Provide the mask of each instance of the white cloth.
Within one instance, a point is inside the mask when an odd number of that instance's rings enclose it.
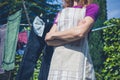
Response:
[[[37,16],[36,16],[33,22],[33,25],[34,31],[38,36],[42,37],[44,30],[45,26],[45,22],[40,18]]]
[[[49,80],[95,80],[94,71],[91,59],[89,53],[89,51],[87,37],[86,35],[84,38],[78,41],[75,41],[71,43],[61,46],[55,47],[55,51],[54,51],[51,63],[50,68],[48,79]],[[57,28],[59,31],[63,31],[72,27],[77,26],[79,21],[80,21],[85,17],[86,9],[87,8],[67,8],[63,9],[58,17],[58,23]]]

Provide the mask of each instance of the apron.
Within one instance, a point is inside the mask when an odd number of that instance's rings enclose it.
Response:
[[[48,80],[95,80],[94,71],[94,69],[92,63],[91,58],[89,54],[89,50],[88,45],[87,34],[85,37],[77,41],[75,41],[71,43],[69,43],[65,45],[59,46],[54,48],[54,52],[53,54],[51,63],[50,68],[49,74],[48,76]],[[58,31],[63,31],[72,27],[73,27],[77,26],[79,21],[80,21],[85,17],[86,9],[85,7],[81,8],[65,8],[63,9],[58,17],[58,22],[57,27]]]

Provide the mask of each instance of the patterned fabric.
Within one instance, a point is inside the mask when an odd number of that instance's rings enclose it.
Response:
[[[89,16],[95,20],[96,21],[98,16],[99,10],[99,5],[95,4],[91,4],[87,6],[86,7],[86,11],[85,16]],[[54,24],[57,24],[57,20],[56,20],[58,16],[58,14],[57,14],[54,20]],[[82,8],[82,6],[78,5],[80,6],[73,6],[73,8]]]
[[[2,67],[5,68],[3,69],[8,71],[14,69],[15,65],[15,57],[17,42],[18,36],[19,28],[21,17],[21,12],[22,12],[20,9],[19,11],[12,15],[8,17],[7,29],[6,34],[5,42],[4,53]]]
[[[66,8],[62,10],[58,18],[58,29],[59,31],[63,31],[72,27],[77,26],[79,21],[83,19],[85,16],[85,14],[86,8],[78,9],[80,8]]]
[[[89,53],[89,51],[87,37],[86,35],[85,37],[78,41],[75,41],[71,43],[61,46],[55,47],[55,48],[52,59],[49,73],[48,80],[95,80],[94,73],[94,71],[91,59]],[[78,25],[78,22],[82,20],[85,16],[86,8],[66,8],[62,10],[58,17],[58,24],[57,28],[59,31],[63,31],[70,28]]]

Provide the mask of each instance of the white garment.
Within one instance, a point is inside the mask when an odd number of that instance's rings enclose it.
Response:
[[[51,63],[50,68],[48,79],[49,80],[95,80],[94,71],[94,70],[91,59],[89,53],[89,51],[87,37],[86,35],[85,37],[78,41],[75,41],[71,43],[61,46],[55,47],[55,48],[52,59]],[[87,8],[67,8],[63,9],[58,17],[58,23],[57,28],[59,31],[63,31],[72,27],[77,26],[79,21],[80,21],[85,17],[86,9]]]
[[[33,25],[34,31],[38,36],[42,37],[44,30],[45,26],[45,22],[40,18],[37,16],[36,16],[33,22]]]

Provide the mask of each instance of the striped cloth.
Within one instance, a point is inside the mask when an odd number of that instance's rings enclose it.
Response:
[[[18,37],[18,35],[20,23],[22,10],[20,10],[18,11],[12,15],[8,17],[7,27],[5,39],[4,52],[2,66],[4,70],[9,71],[14,69],[15,67],[15,56],[17,43]]]
[[[71,43],[61,46],[55,47],[55,48],[52,59],[51,63],[50,68],[48,79],[49,80],[95,80],[94,71],[94,70],[91,59],[89,53],[89,51],[87,37],[86,35],[84,38],[78,41],[75,41]],[[75,26],[77,26],[79,21],[80,21],[85,17],[86,9],[87,8],[64,8],[60,13],[58,17],[58,21],[57,26],[58,31],[63,31]]]

